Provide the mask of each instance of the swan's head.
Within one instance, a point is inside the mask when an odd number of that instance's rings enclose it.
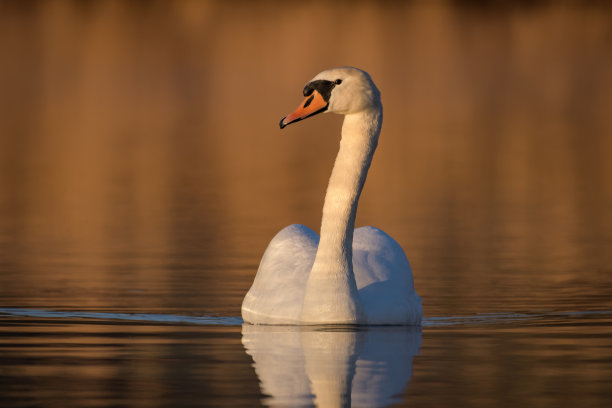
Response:
[[[282,119],[279,124],[281,129],[290,124],[322,112],[331,112],[341,114],[351,114],[373,109],[381,109],[380,93],[367,72],[351,67],[343,67],[325,70],[314,77],[304,88],[303,93],[306,98],[296,110]]]

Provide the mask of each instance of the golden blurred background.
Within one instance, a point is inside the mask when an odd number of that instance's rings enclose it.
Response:
[[[425,301],[426,314],[514,310],[533,307],[570,309],[612,307],[611,249],[612,237],[612,6],[605,2],[340,1],[182,1],[0,1],[0,301],[6,306],[90,309],[210,311],[236,316],[269,239],[286,224],[303,223],[318,231],[325,188],[338,144],[342,117],[325,114],[280,131],[277,121],[299,104],[303,85],[320,70],[349,64],[369,71],[383,94],[385,117],[380,143],[361,201],[357,224],[379,226],[401,243],[413,265],[417,289]]]

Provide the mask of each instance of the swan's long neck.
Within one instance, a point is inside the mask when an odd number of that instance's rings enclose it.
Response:
[[[352,242],[358,202],[377,144],[382,122],[382,108],[346,115],[342,129],[342,137],[339,150],[330,179],[324,203],[320,241],[313,267],[309,276],[301,319],[305,322],[320,323],[330,322],[343,323],[356,323],[364,320],[356,285],[352,261]]]
[[[320,262],[342,264],[337,266],[341,266],[352,273],[352,241],[358,202],[377,143],[380,130],[380,115],[359,113],[345,116],[340,147],[329,182],[324,204],[321,231],[321,238],[317,254],[316,260]]]

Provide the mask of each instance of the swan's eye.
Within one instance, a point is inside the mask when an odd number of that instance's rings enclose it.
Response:
[[[340,79],[336,79],[334,83],[337,85],[340,85],[342,82],[342,80]]]

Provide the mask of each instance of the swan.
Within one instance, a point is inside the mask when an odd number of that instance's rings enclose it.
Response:
[[[340,145],[328,186],[324,202],[320,236],[304,225],[295,224],[282,229],[270,242],[263,256],[251,287],[243,300],[242,315],[244,321],[251,324],[288,325],[350,324],[359,325],[420,325],[422,316],[421,300],[415,291],[411,268],[402,248],[395,240],[381,230],[373,227],[354,228],[358,201],[377,145],[382,123],[382,107],[379,90],[365,71],[351,67],[341,67],[326,70],[316,75],[303,89],[305,100],[298,108],[280,121],[280,128],[323,112],[330,112],[344,115]]]

